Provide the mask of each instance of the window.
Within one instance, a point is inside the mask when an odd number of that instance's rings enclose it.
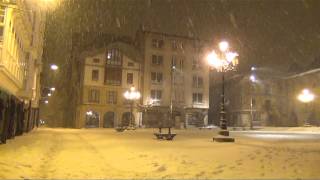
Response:
[[[172,50],[183,49],[184,48],[184,44],[183,43],[179,41],[173,40],[172,43]]]
[[[265,92],[266,95],[271,95],[272,93],[272,89],[271,85],[267,84],[265,84],[265,90],[264,88]]]
[[[185,99],[184,98],[184,92],[183,88],[178,88],[180,89],[175,89],[174,92],[173,97],[173,101],[176,103],[183,103]]]
[[[99,79],[99,70],[92,70],[92,81],[98,81]]]
[[[163,76],[161,72],[151,72],[151,82],[154,83],[158,84],[162,83],[163,79]]]
[[[99,63],[100,61],[100,59],[98,58],[93,58],[93,62],[95,63]]]
[[[163,48],[164,42],[163,40],[153,39],[152,42],[152,47],[157,48]]]
[[[203,102],[203,94],[201,93],[193,93],[193,103],[196,104],[202,104]]]
[[[152,64],[155,65],[162,65],[163,63],[163,56],[157,55],[152,55]]]
[[[127,84],[133,84],[133,73],[127,73]]]
[[[253,97],[251,100],[251,104],[250,104],[252,108],[255,108],[256,104],[256,101]]]
[[[109,67],[105,68],[105,84],[112,85],[117,85],[115,86],[121,85],[122,75],[122,69],[117,67]]]
[[[184,59],[182,58],[180,58],[179,63],[179,69],[182,70],[183,70],[184,66]]]
[[[177,56],[173,55],[172,58],[171,63],[172,67],[174,67],[180,70],[183,70],[184,63],[184,59],[183,57],[179,57],[179,59]]]
[[[177,63],[177,58],[174,54],[172,57],[171,64],[172,67],[176,67]]]
[[[195,76],[197,75],[193,76],[193,87],[196,88],[202,88],[203,86],[203,78],[199,76]]]
[[[119,50],[120,49],[111,49],[107,51],[106,56],[107,65],[120,66],[122,65],[122,55]]]
[[[179,48],[182,49],[184,49],[184,45],[183,42],[180,42],[179,44]]]
[[[134,66],[134,63],[130,62],[128,62],[127,66],[131,67]]]
[[[172,43],[172,50],[176,50],[178,47],[177,41],[175,40],[173,40]]]
[[[192,63],[192,68],[193,70],[197,69],[201,69],[201,63],[199,59],[197,58],[193,58]]]
[[[117,92],[115,91],[107,91],[107,103],[110,104],[117,104]]]
[[[6,7],[4,6],[0,6],[0,41],[2,41],[3,37],[4,26],[5,16]]]
[[[89,99],[88,97],[89,102],[95,103],[99,103],[99,100],[100,94],[99,90],[95,89],[91,89],[90,91],[89,89]]]
[[[151,98],[152,100],[156,100],[160,101],[162,96],[162,91],[160,90],[151,90]]]

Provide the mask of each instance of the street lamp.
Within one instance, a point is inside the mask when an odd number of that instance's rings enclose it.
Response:
[[[135,87],[131,87],[130,90],[125,91],[124,95],[125,99],[130,101],[130,118],[129,127],[132,127],[133,129],[133,123],[132,125],[133,117],[133,109],[134,101],[140,99],[141,95],[140,92],[135,90]]]
[[[308,108],[307,109],[308,104],[314,100],[315,99],[315,95],[308,89],[303,89],[301,93],[297,96],[297,99],[301,102],[306,104],[306,112]],[[304,126],[310,126],[310,125],[308,121],[308,117],[306,117],[304,122]]]
[[[223,41],[219,43],[219,50],[221,51],[213,51],[207,56],[208,64],[213,68],[222,73],[222,88],[221,101],[220,122],[220,128],[219,134],[217,137],[213,138],[213,141],[220,142],[234,142],[234,138],[233,138],[229,136],[229,132],[227,129],[227,124],[225,106],[225,89],[224,85],[225,77],[225,72],[232,70],[236,69],[235,68],[238,64],[238,58],[237,60],[238,54],[235,52],[229,51],[229,46],[228,42],[224,41]]]
[[[50,65],[51,70],[55,71],[58,70],[59,67],[57,65],[53,64]]]
[[[254,83],[258,82],[257,81],[257,79],[255,75],[253,73],[252,76],[251,74],[249,78],[251,82],[250,84],[251,84],[250,88],[251,86],[251,94],[250,109],[251,118],[250,123],[250,128],[252,131],[253,127],[253,121],[254,117],[253,112],[253,108],[254,104],[253,99],[254,87]],[[251,69],[252,71],[256,69],[253,66]]]

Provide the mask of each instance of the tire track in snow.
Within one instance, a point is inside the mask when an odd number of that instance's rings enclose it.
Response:
[[[93,152],[93,153],[97,160],[94,162],[98,162],[99,166],[103,172],[107,172],[104,174],[103,173],[104,177],[102,178],[118,178],[117,175],[118,174],[123,174],[128,175],[130,174],[138,176],[137,174],[131,174],[134,172],[121,170],[113,167],[109,164],[108,163],[107,159],[101,153],[97,148],[79,133],[76,133],[75,136],[85,145],[89,152]],[[139,173],[139,177],[140,176],[143,174]],[[91,178],[93,177],[89,177],[87,178]],[[106,175],[108,175],[108,176],[104,176]],[[101,164],[103,165],[100,165]]]
[[[35,174],[34,173],[33,178],[44,178],[42,179],[48,178],[52,178],[48,175],[50,175],[50,173],[54,173],[56,171],[51,169],[55,167],[54,166],[52,163],[52,162],[55,158],[57,155],[60,150],[61,152],[62,137],[59,133],[53,133],[51,138],[49,138],[49,140],[53,140],[50,144],[49,148],[47,149],[46,153],[44,153],[41,159],[42,160],[40,166],[39,166],[37,171],[33,172],[35,173],[39,173],[40,174]]]

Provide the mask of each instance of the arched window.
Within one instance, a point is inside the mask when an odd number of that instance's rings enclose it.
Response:
[[[106,112],[104,115],[103,127],[106,128],[113,128],[114,126],[115,117],[115,113],[113,112]]]
[[[99,127],[99,123],[100,117],[98,112],[92,111],[91,110],[86,112],[85,127],[88,128],[97,128]]]

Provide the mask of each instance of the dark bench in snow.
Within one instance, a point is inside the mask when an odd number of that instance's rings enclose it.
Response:
[[[124,127],[117,127],[114,129],[118,132],[122,132],[126,130],[126,128]]]
[[[154,135],[155,135],[157,139],[162,140],[173,140],[176,135],[175,133],[171,133],[171,128],[169,128],[168,133],[162,133],[161,130],[163,128],[159,128],[159,132],[158,133],[154,133]]]

